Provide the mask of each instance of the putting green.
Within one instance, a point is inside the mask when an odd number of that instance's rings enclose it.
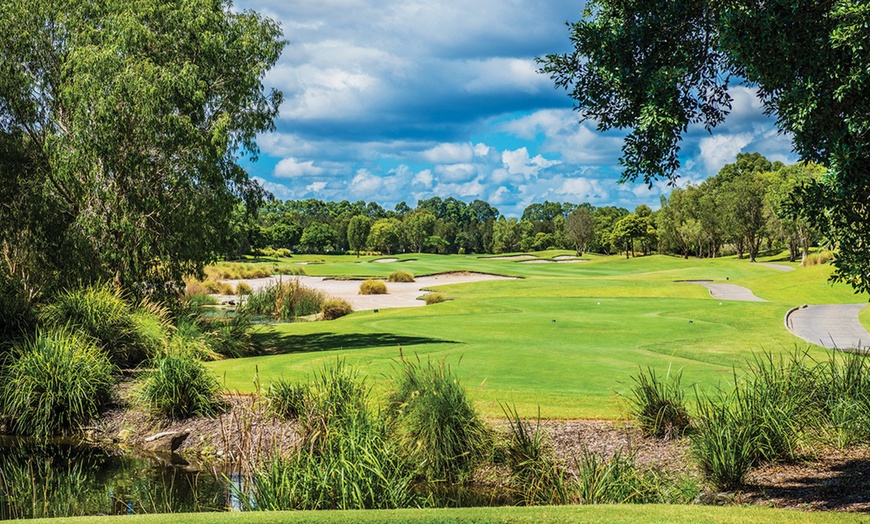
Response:
[[[521,414],[532,417],[540,406],[542,416],[552,418],[618,418],[625,415],[625,402],[619,398],[629,390],[632,375],[649,365],[661,372],[682,370],[684,384],[707,389],[733,379],[733,372],[759,351],[785,352],[806,349],[806,343],[785,331],[782,318],[789,307],[809,302],[854,302],[856,297],[846,285],[830,286],[826,281],[830,267],[801,268],[787,273],[735,259],[702,260],[655,256],[627,260],[617,257],[589,257],[589,262],[570,264],[528,264],[516,261],[459,256],[414,255],[411,262],[371,263],[351,257],[330,257],[321,264],[305,266],[305,273],[338,276],[384,275],[401,267],[418,275],[448,271],[477,271],[525,277],[514,281],[490,281],[439,287],[451,301],[422,308],[389,309],[356,313],[335,321],[279,324],[259,328],[257,336],[277,354],[209,363],[229,389],[246,392],[255,390],[255,376],[264,387],[274,378],[303,379],[326,362],[341,357],[365,371],[376,392],[385,392],[401,348],[406,356],[447,360],[454,367],[484,415],[501,416],[500,402],[515,403]],[[706,280],[743,285],[769,303],[728,302],[712,299],[704,287],[676,280]],[[536,253],[544,259],[567,252]],[[821,358],[824,350],[814,347],[809,350]]]

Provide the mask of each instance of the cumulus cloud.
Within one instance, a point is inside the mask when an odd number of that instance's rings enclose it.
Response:
[[[307,176],[318,176],[324,173],[323,168],[315,167],[313,161],[300,162],[292,158],[286,158],[278,162],[274,169],[274,175],[279,178],[293,178]]]
[[[474,157],[474,151],[469,143],[445,143],[438,145],[423,152],[422,156],[426,161],[439,164],[444,163],[455,163],[468,162]]]

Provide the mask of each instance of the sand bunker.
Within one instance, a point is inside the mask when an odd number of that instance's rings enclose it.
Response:
[[[556,261],[547,259],[535,259],[533,260],[525,260],[521,261],[521,263],[526,264],[539,264],[556,263]]]
[[[361,280],[338,280],[333,278],[305,276],[295,277],[281,277],[285,280],[292,278],[297,279],[306,286],[320,290],[333,297],[345,299],[351,304],[356,311],[405,307],[424,306],[425,302],[417,298],[428,292],[423,289],[443,285],[467,283],[491,280],[514,280],[515,278],[496,275],[462,272],[464,273],[448,273],[430,276],[416,277],[416,282],[404,283],[387,283],[388,295],[358,295]],[[238,280],[226,280],[236,287],[239,282],[246,282],[254,290],[262,289],[278,281],[279,277]]]
[[[384,263],[395,262],[399,260],[396,258],[383,258],[379,259],[376,259],[371,262],[382,263]]]
[[[577,259],[577,257],[573,255],[558,255],[552,258],[555,260],[572,260]]]
[[[526,254],[521,255],[500,256],[484,257],[480,257],[487,260],[506,260],[510,261],[515,260],[524,260],[535,259],[539,258],[534,255]]]

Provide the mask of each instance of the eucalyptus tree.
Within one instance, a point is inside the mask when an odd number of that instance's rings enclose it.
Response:
[[[830,170],[821,180],[810,181],[800,187],[803,216],[817,225],[838,245],[835,279],[845,281],[860,291],[870,291],[870,152],[867,145],[870,134],[870,56],[870,3],[856,1],[720,0],[588,0],[583,19],[571,25],[572,53],[550,55],[540,61],[542,71],[570,93],[582,118],[594,120],[600,129],[628,129],[621,160],[624,180],[676,179],[681,139],[691,125],[711,129],[722,123],[731,108],[730,83],[736,78],[755,88],[766,112],[775,116],[779,129],[788,133],[802,159],[829,166]]]
[[[256,135],[271,130],[282,98],[278,91],[265,91],[262,81],[285,45],[278,24],[253,12],[236,12],[228,1],[110,0],[0,0],[0,135],[19,162],[0,170],[0,186],[26,179],[43,208],[37,219],[18,222],[1,239],[7,244],[23,233],[47,237],[32,242],[36,249],[60,248],[61,252],[43,270],[82,281],[108,279],[141,292],[162,288],[166,282],[179,281],[186,274],[200,272],[205,263],[232,247],[231,214],[237,201],[254,205],[264,193],[239,164],[242,156],[257,158]],[[26,255],[16,255],[22,264],[32,264]],[[47,232],[39,224],[43,219],[53,226]],[[9,224],[6,210],[0,222]],[[48,262],[51,257],[43,254],[36,257]]]

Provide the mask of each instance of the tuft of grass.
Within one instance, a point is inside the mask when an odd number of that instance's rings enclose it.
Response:
[[[303,413],[299,418],[300,424],[299,429],[304,445],[310,449],[316,449],[329,438],[330,434],[355,417],[368,416],[368,403],[370,390],[358,371],[339,359],[332,363],[326,363],[314,376],[309,385]]]
[[[552,448],[540,426],[540,414],[534,428],[522,421],[515,407],[501,406],[509,423],[510,433],[506,449],[507,463],[511,470],[510,484],[524,505],[552,505],[567,504],[572,501],[572,494],[569,485],[566,468],[553,457]]]
[[[359,294],[364,295],[370,295],[387,294],[387,287],[383,280],[373,279],[368,279],[361,283],[359,290]]]
[[[343,299],[331,298],[323,301],[321,308],[321,313],[323,320],[333,320],[347,315],[353,312],[353,308],[349,302]]]
[[[102,406],[108,401],[112,384],[114,368],[103,351],[86,336],[65,327],[47,329],[41,329],[14,349],[11,360],[2,373],[1,400],[3,417],[9,421],[11,430],[16,434],[43,437],[70,433],[99,415]]]
[[[646,374],[642,370],[632,378],[634,382],[629,399],[633,416],[637,419],[642,429],[646,435],[667,439],[677,439],[682,437],[689,428],[691,421],[685,404],[684,390],[681,386],[682,372],[671,375],[670,368],[664,378],[660,380],[652,368],[647,368]]]
[[[806,267],[820,265],[825,264],[831,261],[835,258],[833,252],[829,251],[821,251],[821,252],[808,255],[806,259],[803,261],[802,265]]]
[[[606,458],[585,449],[576,460],[577,478],[577,491],[580,502],[586,504],[638,504],[654,502],[662,502],[663,494],[661,479],[654,474],[641,471],[636,464],[635,455],[617,451],[612,457]]]
[[[704,476],[720,490],[732,490],[742,486],[747,472],[757,463],[759,435],[755,428],[748,426],[741,413],[729,406],[728,400],[703,397],[698,400],[695,432],[691,433],[693,455]]]
[[[252,292],[248,297],[242,309],[256,315],[263,315],[270,316],[279,320],[291,320],[301,316],[313,315],[320,312],[322,304],[326,297],[323,292],[305,286],[297,278],[288,280],[279,280],[266,288]]]
[[[408,271],[403,270],[399,270],[393,272],[388,275],[387,280],[388,282],[409,283],[415,281],[413,274]]]
[[[102,285],[88,287],[64,292],[60,294],[40,311],[40,320],[45,324],[56,328],[68,325],[91,337],[108,352],[113,363],[121,367],[135,366],[147,358],[149,348],[141,343],[130,308],[122,291],[107,283]]]
[[[252,292],[252,287],[246,282],[242,281],[237,283],[236,290],[237,295],[250,295]]]
[[[434,365],[430,360],[423,364],[418,357],[415,362],[402,358],[398,375],[394,382],[394,390],[389,394],[386,414],[395,435],[411,461],[420,465],[422,474],[430,481],[461,481],[469,478],[474,468],[491,444],[491,436],[485,424],[472,405],[458,379],[444,360]]]
[[[204,367],[196,356],[197,348],[191,346],[188,340],[174,337],[165,354],[154,359],[153,363],[154,369],[147,375],[142,388],[142,396],[146,403],[157,413],[168,418],[177,419],[185,419],[195,415],[211,416],[221,411],[225,405],[220,396],[221,387],[216,377]]]
[[[284,419],[298,419],[305,411],[306,404],[310,394],[310,389],[307,383],[301,383],[291,382],[284,379],[280,379],[271,382],[266,395],[270,411],[277,416]]]
[[[435,292],[431,293],[428,293],[423,296],[426,305],[430,305],[443,302],[446,300],[445,296],[439,292]]]

